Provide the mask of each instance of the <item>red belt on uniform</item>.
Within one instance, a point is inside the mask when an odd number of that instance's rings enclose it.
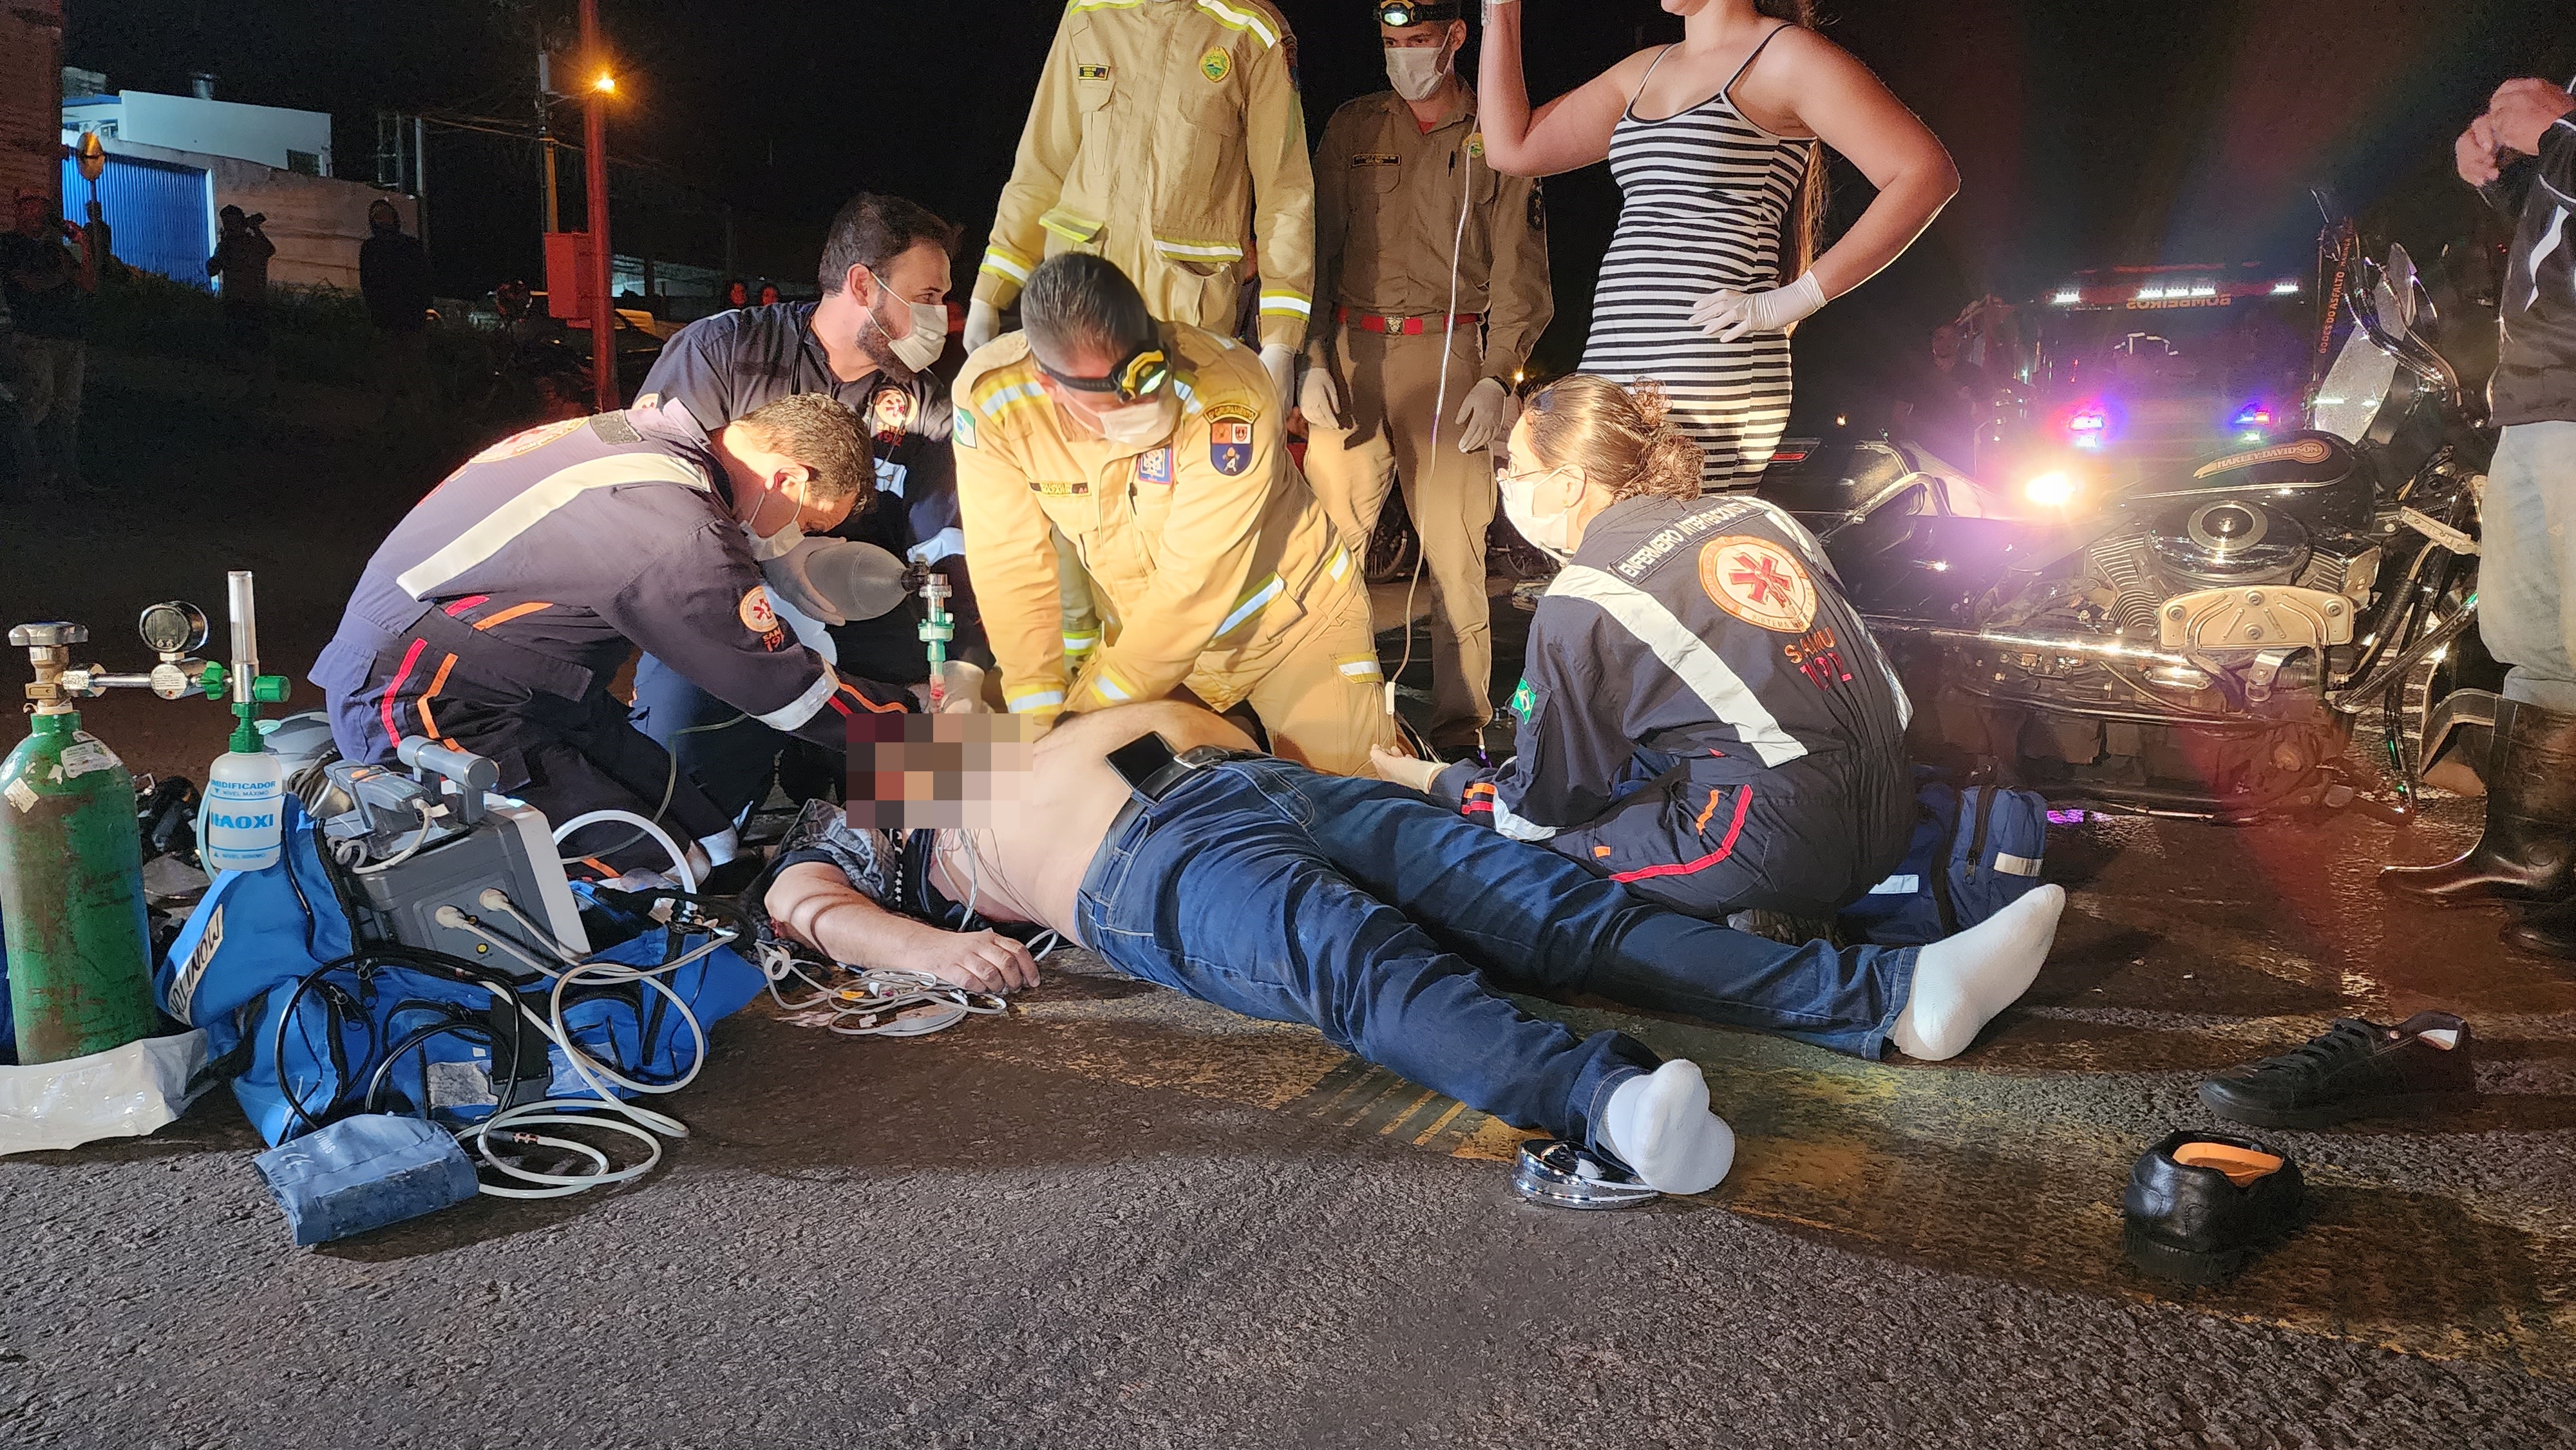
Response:
[[[1365,332],[1391,335],[1414,336],[1442,330],[1444,323],[1457,327],[1474,327],[1482,323],[1482,314],[1459,314],[1451,316],[1393,317],[1361,312],[1345,307],[1336,307],[1335,321]]]

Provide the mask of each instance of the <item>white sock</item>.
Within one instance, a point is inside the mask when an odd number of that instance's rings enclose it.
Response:
[[[1708,1090],[1700,1068],[1688,1059],[1669,1060],[1652,1074],[1629,1077],[1615,1088],[1605,1110],[1602,1130],[1613,1152],[1650,1186],[1667,1193],[1695,1194],[1714,1188],[1730,1170],[1735,1143],[1731,1128],[1711,1111]]]
[[[1965,1050],[1983,1026],[2027,991],[2045,960],[2066,901],[2062,886],[2043,885],[1969,930],[1923,947],[1918,954],[1911,994],[1890,1033],[1890,1041],[1907,1056],[1928,1061],[1946,1060]]]

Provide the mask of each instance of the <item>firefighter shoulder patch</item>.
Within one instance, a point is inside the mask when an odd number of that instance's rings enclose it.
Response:
[[[973,407],[969,405],[956,408],[953,416],[952,439],[956,446],[969,449],[977,448],[977,416]]]
[[[1211,83],[1222,84],[1231,76],[1233,69],[1233,60],[1229,52],[1220,46],[1207,51],[1200,60],[1200,70]]]
[[[1769,539],[1739,534],[1712,540],[1699,551],[1699,570],[1701,585],[1713,602],[1733,616],[1767,630],[1796,634],[1807,630],[1817,611],[1820,592],[1806,567],[1793,551]]]
[[[1217,404],[1208,406],[1210,463],[1220,475],[1231,477],[1241,476],[1251,468],[1254,449],[1254,413],[1247,407],[1235,404]]]

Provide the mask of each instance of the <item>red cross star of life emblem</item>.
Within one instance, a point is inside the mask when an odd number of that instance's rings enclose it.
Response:
[[[1728,536],[1709,541],[1699,554],[1701,584],[1713,602],[1732,615],[1765,629],[1789,633],[1803,633],[1814,619],[1819,594],[1811,574],[1794,552],[1778,543],[1755,536]]]

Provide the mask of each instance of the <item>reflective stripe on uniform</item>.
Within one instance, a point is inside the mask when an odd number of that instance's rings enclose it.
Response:
[[[1261,312],[1265,315],[1294,316],[1304,318],[1311,317],[1313,309],[1312,299],[1303,293],[1287,289],[1264,289],[1261,294]]]
[[[1222,637],[1247,621],[1284,591],[1284,581],[1274,573],[1243,598],[1234,609],[1220,624],[1214,632],[1214,637]]]
[[[976,400],[976,409],[987,419],[998,421],[1003,414],[1013,408],[1032,405],[1043,401],[1043,390],[1034,382],[1023,382],[996,389]]]
[[[1167,255],[1210,261],[1239,261],[1244,255],[1241,246],[1227,243],[1162,237],[1158,235],[1155,239],[1157,249]]]
[[[1103,669],[1097,673],[1090,682],[1090,688],[1105,699],[1115,703],[1130,702],[1134,697],[1132,691],[1122,685],[1110,671]]]
[[[1229,28],[1254,34],[1262,40],[1266,48],[1275,47],[1279,42],[1279,36],[1266,20],[1256,12],[1238,8],[1221,0],[1197,0],[1198,7]]]
[[[1490,814],[1495,829],[1506,837],[1526,842],[1543,842],[1558,834],[1558,829],[1539,825],[1515,814],[1502,804],[1496,787],[1491,782],[1479,782],[1467,787],[1460,813],[1467,815]]]
[[[427,600],[441,585],[484,562],[521,535],[585,493],[594,489],[645,483],[676,483],[703,493],[712,488],[703,472],[676,458],[660,453],[626,453],[588,460],[553,473],[503,503],[422,562],[397,577],[394,584],[415,600]]]
[[[1061,707],[1065,701],[1065,694],[1061,688],[1033,687],[1006,696],[1007,709],[1013,713],[1025,713]]]
[[[1328,565],[1328,574],[1337,581],[1345,577],[1350,570],[1351,560],[1346,548],[1337,548],[1333,558]]]
[[[1336,657],[1336,666],[1343,676],[1358,680],[1379,680],[1383,678],[1383,666],[1374,654]]]
[[[989,245],[980,269],[1019,283],[1026,283],[1034,263],[998,243]]]
[[[830,665],[822,665],[819,679],[795,700],[776,710],[754,717],[762,723],[782,732],[791,733],[803,727],[831,700],[839,688],[839,680]]]
[[[1065,651],[1069,654],[1085,654],[1097,649],[1101,642],[1101,635],[1098,631],[1067,633],[1061,637]]]
[[[1041,217],[1039,224],[1043,229],[1077,245],[1088,245],[1100,235],[1106,223],[1093,219],[1062,215],[1056,211]]]
[[[1740,741],[1767,765],[1774,767],[1806,756],[1807,748],[1784,730],[1744,682],[1707,643],[1683,625],[1659,600],[1605,572],[1588,566],[1572,565],[1561,571],[1549,589],[1549,595],[1583,599],[1596,605],[1636,638],[1700,698],[1715,720],[1734,728]]]

